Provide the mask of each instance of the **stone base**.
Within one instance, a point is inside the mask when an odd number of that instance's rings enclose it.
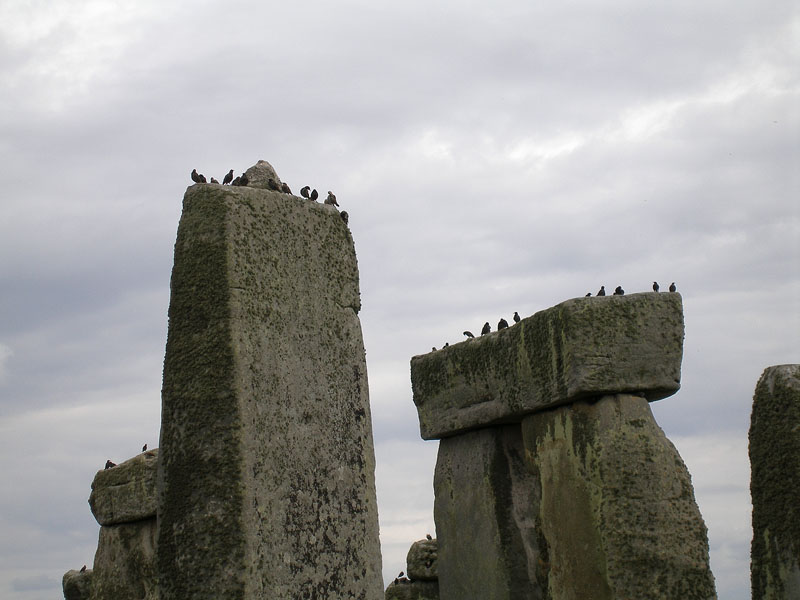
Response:
[[[157,600],[155,559],[156,549],[156,517],[140,521],[110,526],[101,526],[98,546],[95,556],[91,600]]]

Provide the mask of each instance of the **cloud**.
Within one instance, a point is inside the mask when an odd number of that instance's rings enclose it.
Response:
[[[3,384],[5,380],[7,375],[8,363],[10,359],[13,355],[13,351],[9,347],[5,345],[0,343],[0,384]]]

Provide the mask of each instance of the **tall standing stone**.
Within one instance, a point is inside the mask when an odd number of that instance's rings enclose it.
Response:
[[[357,263],[352,238],[335,208],[264,189],[198,184],[187,189],[175,249],[164,373],[159,478],[157,567],[161,600],[261,598],[376,599],[383,597],[374,472],[374,457],[364,349],[358,314],[360,307]]]
[[[751,466],[751,482],[753,539],[751,549],[751,583],[753,600],[799,598],[800,594],[800,504],[797,499],[800,491],[800,389],[800,364],[767,367],[756,386],[749,435],[749,451]]]

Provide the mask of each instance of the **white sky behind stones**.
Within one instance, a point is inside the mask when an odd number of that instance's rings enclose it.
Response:
[[[182,197],[192,168],[217,178],[266,158],[296,191],[304,185],[334,191],[350,219],[361,271],[362,319],[369,371],[385,579],[404,569],[409,543],[434,531],[432,481],[437,443],[421,441],[410,389],[409,358],[518,311],[524,316],[603,286],[635,292],[676,281],[684,298],[686,334],[681,392],[652,406],[657,420],[686,460],[710,537],[712,566],[721,600],[749,598],[750,513],[747,433],[753,388],[766,365],[800,362],[800,224],[798,167],[800,155],[800,11],[790,1],[674,2],[657,6],[635,2],[365,2],[322,3],[31,1],[0,2],[0,162],[4,181],[0,213],[0,470],[7,484],[0,491],[0,597],[15,600],[60,597],[61,574],[92,562],[99,531],[86,502],[92,477],[108,458],[119,462],[158,442],[161,379],[172,254]]]

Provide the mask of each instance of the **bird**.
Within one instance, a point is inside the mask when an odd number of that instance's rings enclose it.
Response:
[[[513,319],[515,323],[521,322],[520,321],[521,319],[517,311],[515,311],[514,314]]]
[[[604,296],[606,295],[605,291],[604,286],[601,286],[600,290],[598,291],[596,295],[599,296]]]
[[[659,292],[659,286],[657,282],[655,281],[654,280],[652,288],[654,292]]]
[[[116,463],[113,463],[111,460],[107,460],[107,461],[105,465],[104,470],[106,470],[116,466]]]
[[[191,173],[191,179],[196,183],[201,183],[200,176],[197,172],[196,169],[193,169]]]
[[[446,342],[443,346],[443,348],[445,348],[449,347],[449,342]]]
[[[622,287],[621,286],[617,286],[614,291],[613,295],[620,295],[620,296],[624,295],[624,291]]]
[[[339,206],[337,202],[336,197],[331,191],[328,191],[328,195],[325,201],[324,200],[324,204],[329,205]]]
[[[434,345],[432,348],[433,353],[434,352],[438,350],[437,349]]]
[[[673,281],[669,287],[669,291],[672,292],[676,292],[677,289],[675,283]]]
[[[291,190],[287,183],[283,182],[281,184],[281,191],[284,193],[288,194],[292,194]]]
[[[273,190],[277,191],[281,191],[281,189],[279,185],[273,178],[269,178],[268,181],[268,187]]]
[[[210,182],[210,183],[215,184],[219,184],[219,180],[218,182],[214,177],[211,177]]]
[[[430,534],[426,534],[426,539],[430,541],[431,539],[432,541],[432,536]]]
[[[233,186],[239,186],[241,181],[241,176],[236,176],[238,177],[234,178],[230,185]]]
[[[86,572],[87,568],[87,565],[83,565],[79,572],[83,573]]]
[[[207,181],[206,177],[202,174],[198,174],[199,182],[202,183],[207,183]]]
[[[301,188],[300,193],[303,198],[310,199],[309,196],[310,186],[303,186],[305,187]]]
[[[584,296],[587,297],[591,297],[592,293],[591,295],[591,292],[588,293]]]
[[[503,318],[501,318],[498,323],[497,327],[498,331],[505,328],[508,328],[508,322]]]
[[[349,213],[348,215],[347,211],[341,211],[340,215],[345,224],[347,225],[349,221]]]
[[[400,578],[404,577],[404,573],[405,572],[401,571],[398,576],[398,578]]]
[[[309,200],[316,201],[318,197],[318,193],[316,189],[313,189],[311,192]]]
[[[231,183],[233,179],[233,175],[234,171],[233,169],[230,169],[223,179],[223,185],[226,185]]]
[[[490,332],[491,331],[490,324],[487,322],[486,322],[483,327],[481,333],[481,335],[484,335]]]
[[[474,335],[469,331],[464,331],[463,334],[465,336],[468,338],[474,338]]]
[[[243,173],[240,178],[239,186],[247,186],[249,182],[249,180],[246,174],[247,173]]]
[[[144,444],[142,448],[142,452],[145,452],[147,449],[147,444]]]

